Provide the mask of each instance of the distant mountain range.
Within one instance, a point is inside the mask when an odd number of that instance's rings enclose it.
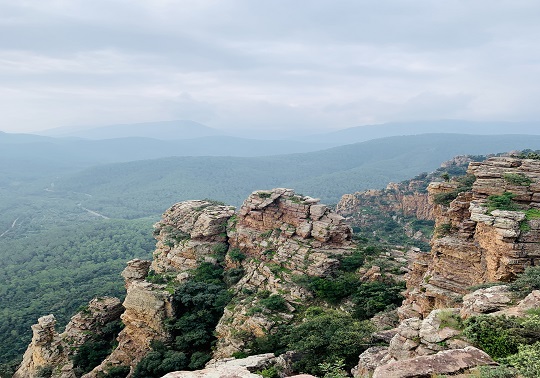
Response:
[[[540,122],[478,122],[458,120],[442,120],[438,121],[423,121],[391,123],[361,126],[344,129],[333,132],[306,136],[302,140],[306,142],[320,142],[340,144],[346,144],[393,136],[410,135],[416,135],[430,133],[444,133],[461,134],[486,135],[519,134],[540,135]]]
[[[487,154],[527,148],[540,149],[540,136],[524,135],[482,136],[447,134],[426,134],[422,135],[384,138],[309,153],[259,157],[175,157],[98,166],[70,175],[65,175],[55,182],[55,192],[83,192],[91,196],[84,200],[85,206],[111,217],[139,217],[162,211],[173,203],[181,200],[210,198],[236,205],[252,191],[277,187],[293,188],[299,192],[322,198],[325,203],[336,203],[343,194],[371,188],[383,188],[389,181],[397,182],[438,168],[441,162],[462,154]]]
[[[173,121],[149,122],[142,123],[111,125],[96,127],[74,128],[76,127],[63,127],[46,130],[37,134],[54,137],[70,137],[90,139],[101,139],[122,138],[135,137],[159,139],[165,140],[188,139],[222,135],[226,135],[225,133],[194,121],[188,120],[177,120]]]
[[[400,122],[359,126],[321,134],[305,135],[300,138],[273,138],[270,132],[249,133],[251,139],[287,139],[299,141],[303,144],[310,143],[321,143],[328,147],[365,141],[384,137],[406,135],[415,135],[429,133],[447,133],[485,135],[510,134],[519,134],[540,135],[540,122],[478,122],[459,120],[440,120],[431,121]],[[176,140],[212,137],[239,136],[238,132],[232,132],[228,133],[190,120],[179,120],[175,121],[152,122],[91,127],[62,127],[37,133],[45,136],[96,139],[103,139],[137,137],[165,140]]]

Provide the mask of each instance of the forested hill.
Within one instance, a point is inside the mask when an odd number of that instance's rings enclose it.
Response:
[[[210,198],[237,205],[252,191],[263,188],[288,187],[319,197],[326,203],[336,203],[343,194],[365,189],[385,187],[388,182],[401,181],[422,172],[435,170],[441,162],[462,154],[486,154],[519,149],[540,147],[540,136],[513,135],[493,136],[479,136],[448,134],[427,134],[421,135],[385,138],[308,153],[251,158],[225,157],[178,157],[99,166],[60,179],[55,182],[55,190],[69,192],[84,192],[92,196],[83,201],[87,206],[108,216],[123,217],[137,217],[160,212],[176,201],[203,198]]]

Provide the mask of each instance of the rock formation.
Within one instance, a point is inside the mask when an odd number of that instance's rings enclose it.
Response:
[[[476,348],[470,346],[463,349],[446,350],[433,355],[417,357],[412,359],[398,361],[377,367],[374,372],[372,378],[417,378],[430,377],[436,375],[440,375],[460,373],[465,373],[478,366],[497,365],[486,353]]]
[[[235,286],[235,305],[227,308],[217,327],[218,343],[214,354],[216,358],[228,357],[241,350],[250,338],[262,336],[270,332],[277,323],[289,321],[295,305],[310,296],[309,292],[295,283],[293,278],[298,275],[319,276],[331,276],[338,263],[335,256],[352,252],[351,230],[342,217],[334,213],[327,207],[318,203],[317,199],[295,194],[291,189],[275,189],[271,191],[257,191],[252,193],[241,207],[237,216],[231,220],[228,230],[229,242],[231,248],[227,257],[227,262],[230,267],[241,266],[245,272],[244,276]],[[273,314],[258,305],[257,297],[263,292],[267,295],[279,295],[285,299],[288,311],[282,311],[278,314]],[[241,261],[235,261],[231,251],[235,251],[246,258]]]
[[[352,253],[351,230],[344,220],[316,199],[296,194],[291,189],[275,189],[268,191],[257,191],[251,194],[236,215],[233,208],[210,201],[186,201],[172,206],[155,226],[154,235],[157,241],[152,261],[131,260],[123,272],[127,294],[123,304],[125,309],[121,316],[124,326],[117,338],[118,345],[106,359],[83,377],[88,378],[98,377],[112,368],[128,367],[132,369],[150,350],[152,341],[168,341],[171,337],[164,325],[166,320],[176,316],[172,292],[167,283],[177,284],[188,280],[192,271],[202,263],[223,264],[229,269],[244,273],[242,278],[230,288],[235,292],[234,302],[227,308],[216,329],[218,340],[214,355],[218,359],[230,356],[243,347],[248,339],[267,334],[277,324],[290,321],[294,306],[310,296],[310,292],[295,283],[293,278],[300,275],[319,276],[331,276],[338,264],[336,256]],[[34,376],[39,367],[54,367],[54,377],[74,378],[70,358],[87,339],[83,336],[110,319],[110,315],[98,315],[94,309],[102,300],[94,300],[89,307],[93,322],[80,320],[86,315],[75,315],[63,335],[58,335],[54,329],[55,320],[52,315],[40,319],[34,329],[34,337],[16,377],[20,378]],[[215,362],[207,367],[212,370],[207,374],[238,374],[242,376],[254,376],[251,371],[242,371],[242,366],[231,367],[235,362],[218,366]],[[259,307],[259,300],[273,295],[279,296],[283,308],[270,310]],[[120,314],[121,305],[116,299],[116,319]],[[194,373],[176,373],[180,376],[199,376]],[[75,347],[66,347],[68,341]],[[369,277],[376,277],[375,271]]]
[[[380,229],[394,226],[405,236],[413,240],[419,241],[418,245],[425,246],[427,252],[430,235],[429,227],[417,227],[420,219],[425,225],[434,220],[433,205],[429,202],[427,188],[428,184],[433,181],[442,181],[441,175],[462,175],[470,162],[478,160],[479,156],[458,156],[448,161],[443,163],[440,168],[429,174],[423,173],[412,179],[398,183],[389,183],[385,189],[379,190],[370,190],[343,195],[336,207],[336,212],[345,217],[349,223],[360,230],[362,235],[371,238],[386,235]]]
[[[407,300],[401,310],[401,317],[426,316],[433,309],[459,306],[462,296],[467,294],[470,286],[490,282],[507,282],[512,280],[528,266],[538,265],[540,256],[540,219],[527,216],[526,210],[540,208],[540,161],[510,157],[493,157],[483,162],[471,162],[468,173],[477,177],[471,190],[460,193],[449,205],[436,201],[446,194],[456,192],[461,184],[457,182],[432,183],[428,188],[430,200],[434,205],[434,213],[436,221],[436,234],[432,241],[432,250],[430,254],[419,254],[412,266],[408,278]],[[513,194],[511,201],[512,211],[488,208],[490,200],[488,196],[501,196],[504,192]]]
[[[92,300],[87,307],[75,315],[67,325],[63,334],[58,334],[55,328],[56,322],[54,315],[49,315],[39,318],[37,324],[32,326],[33,336],[31,343],[24,355],[22,362],[13,378],[27,378],[37,376],[39,372],[50,368],[52,377],[69,378],[75,378],[74,368],[70,358],[77,349],[95,335],[99,335],[104,326],[113,321],[118,320],[123,309],[118,298],[102,297]]]
[[[174,315],[172,307],[172,295],[161,286],[144,281],[150,265],[149,261],[136,259],[129,262],[122,275],[126,280],[126,297],[123,304],[126,311],[120,316],[125,326],[117,337],[118,345],[113,351],[102,363],[89,373],[84,375],[85,378],[93,378],[98,376],[98,372],[106,371],[112,367],[125,366],[132,367],[148,353],[151,342],[158,340],[165,341],[168,337],[168,333],[164,327],[164,320]]]
[[[151,269],[158,273],[168,272],[181,274],[197,267],[201,261],[215,262],[215,247],[221,243],[227,243],[226,227],[228,220],[234,213],[235,208],[207,201],[197,201],[178,202],[163,214],[162,218],[154,227],[154,234],[157,240],[156,249],[153,254]]]
[[[150,269],[159,274],[170,274],[177,280],[185,280],[189,275],[187,271],[194,268],[203,261],[215,261],[215,246],[226,242],[225,225],[234,212],[234,207],[221,205],[210,201],[188,201],[174,205],[165,212],[162,218],[154,227],[154,235],[157,240],[153,261],[131,260],[122,275],[126,281],[127,294],[124,303],[125,311],[121,317],[126,327],[118,335],[118,347],[97,367],[84,378],[93,378],[101,371],[106,371],[112,367],[125,366],[133,368],[150,350],[150,344],[154,341],[167,341],[170,336],[164,325],[166,319],[174,317],[173,297],[164,284],[147,282],[147,278]]]

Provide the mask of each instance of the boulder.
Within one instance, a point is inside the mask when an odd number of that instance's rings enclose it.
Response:
[[[498,365],[486,353],[474,347],[469,347],[462,349],[457,349],[438,352],[437,354],[398,361],[393,362],[377,367],[374,372],[372,378],[422,378],[431,377],[435,375],[440,375],[460,373],[479,366],[494,365]]]

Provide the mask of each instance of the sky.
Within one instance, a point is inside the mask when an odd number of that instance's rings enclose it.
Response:
[[[245,132],[307,133],[395,121],[458,119],[481,121],[534,121],[540,118],[540,1],[529,0],[239,0],[0,0],[0,130],[8,132],[30,132],[65,126],[89,126],[184,119],[196,121],[221,130],[237,130]]]

